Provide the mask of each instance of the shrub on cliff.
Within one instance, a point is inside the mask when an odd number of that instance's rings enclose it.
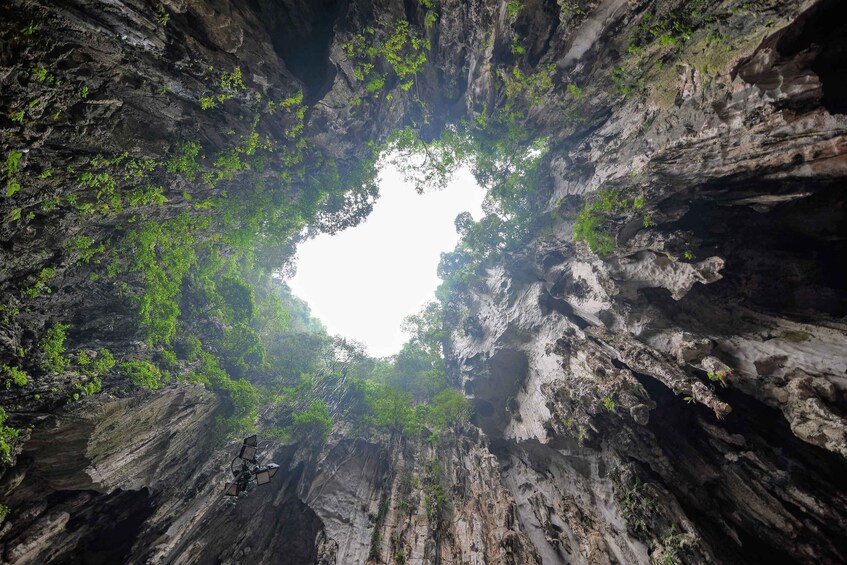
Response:
[[[307,409],[292,414],[293,423],[288,428],[288,432],[293,440],[300,441],[305,441],[318,445],[322,445],[326,440],[333,427],[333,422],[330,416],[326,403],[320,400],[316,400],[309,405]]]

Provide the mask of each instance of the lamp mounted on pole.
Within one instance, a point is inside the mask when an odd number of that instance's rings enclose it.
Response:
[[[254,480],[256,485],[263,485],[268,484],[278,471],[279,465],[272,463],[263,466],[258,455],[258,449],[257,436],[254,434],[244,439],[239,453],[232,461],[230,467],[234,477],[233,482],[227,483],[224,495],[229,496],[236,496],[253,490]]]

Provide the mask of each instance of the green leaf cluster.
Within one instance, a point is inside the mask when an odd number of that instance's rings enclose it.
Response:
[[[120,371],[124,377],[128,378],[134,385],[153,390],[160,388],[170,381],[170,377],[151,362],[142,360],[134,360],[125,362],[120,365]]]
[[[78,253],[82,262],[87,263],[96,255],[103,253],[105,251],[105,247],[102,243],[95,246],[92,238],[83,235],[75,238],[70,242],[69,249]]]
[[[585,241],[591,250],[600,255],[607,255],[613,252],[616,246],[615,237],[609,229],[609,220],[611,216],[625,211],[631,208],[637,210],[643,207],[643,196],[636,197],[632,202],[623,196],[620,190],[611,188],[599,191],[587,201],[577,216],[573,229],[575,241]]]
[[[153,344],[169,343],[176,329],[176,324],[180,311],[179,304],[182,280],[197,263],[196,248],[197,242],[195,233],[202,233],[209,225],[209,219],[184,214],[160,223],[148,222],[125,236],[122,246],[129,264],[124,266],[127,272],[140,274],[143,278],[143,292],[137,296],[140,322],[147,335],[148,341]]]
[[[9,463],[11,460],[11,447],[14,440],[19,437],[19,430],[6,425],[7,420],[8,418],[5,410],[0,406],[0,462],[5,463]]]
[[[65,324],[57,323],[46,331],[40,343],[40,350],[43,361],[43,365],[46,370],[52,373],[61,373],[67,370],[70,364],[70,360],[65,355],[65,347],[66,331],[70,326]]]
[[[10,388],[12,384],[19,387],[22,387],[27,385],[29,381],[27,373],[18,367],[6,365],[2,365],[2,372],[6,378],[6,389]]]
[[[16,179],[17,175],[20,170],[20,165],[23,155],[22,151],[12,150],[7,155],[2,167],[3,176],[7,179],[6,192],[6,197],[11,197],[21,189],[20,182]]]
[[[100,348],[97,353],[92,359],[85,351],[78,353],[76,362],[81,372],[87,376],[92,377],[101,377],[107,374],[114,366],[116,361],[111,351],[106,348]]]
[[[386,30],[378,30],[370,26],[362,33],[354,36],[342,46],[346,56],[354,65],[354,76],[366,84],[366,88],[372,95],[381,92],[387,81],[387,70],[382,63],[386,63],[398,81],[402,90],[409,90],[414,83],[414,79],[427,60],[427,52],[431,48],[429,40],[420,36],[407,20],[399,19],[394,22],[393,28]],[[425,21],[426,27],[433,24],[436,16],[433,11],[428,11]]]
[[[246,379],[234,379],[218,365],[217,359],[210,353],[204,352],[200,354],[201,362],[200,367],[186,378],[202,383],[212,390],[225,396],[230,406],[230,414],[219,420],[220,431],[224,435],[238,431],[245,432],[254,429],[259,403],[259,394],[256,388]]]
[[[33,285],[24,289],[23,294],[30,299],[34,299],[45,294],[50,294],[52,291],[46,283],[55,276],[56,270],[50,266],[41,270],[37,276]]]
[[[523,3],[522,0],[509,0],[506,6],[507,14],[510,19],[512,19],[516,17],[523,7]]]
[[[308,441],[320,445],[324,443],[329,435],[333,427],[333,422],[330,416],[326,403],[321,400],[317,400],[309,404],[305,410],[292,413],[292,423],[287,430],[291,438],[297,441]]]

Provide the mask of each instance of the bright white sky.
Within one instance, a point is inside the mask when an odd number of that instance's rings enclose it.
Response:
[[[434,299],[434,292],[440,281],[435,273],[442,251],[452,251],[459,239],[453,221],[460,212],[469,211],[477,221],[482,217],[481,204],[485,194],[468,170],[460,170],[446,189],[418,195],[395,167],[384,166],[379,175],[380,196],[366,222],[333,236],[321,235],[298,246],[296,275],[288,282],[294,293],[309,304],[313,316],[321,320],[331,334],[338,334],[364,343],[370,355],[380,357],[397,353],[407,338],[400,329],[403,318],[420,310],[424,303]]]

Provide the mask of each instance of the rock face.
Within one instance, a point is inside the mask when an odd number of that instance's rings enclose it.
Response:
[[[679,65],[677,98],[664,112],[641,100],[629,102],[562,154],[549,207],[557,212],[549,235],[492,269],[468,295],[462,315],[474,321],[472,333],[459,323],[452,340],[456,375],[477,406],[476,423],[492,437],[499,459],[510,462],[503,475],[518,503],[521,521],[545,562],[644,562],[669,558],[686,562],[843,561],[845,548],[837,531],[844,523],[843,496],[845,434],[843,284],[815,263],[816,248],[832,258],[843,250],[843,200],[836,192],[844,173],[844,115],[823,102],[828,81],[836,81],[821,59],[831,27],[821,21],[836,8],[821,2],[789,25],[767,36],[753,52],[744,55],[730,76],[705,78],[695,65]],[[645,210],[620,211],[615,219],[616,250],[601,260],[571,237],[570,195],[591,193],[602,186],[647,194]],[[574,174],[576,163],[591,163],[591,174]]]
[[[283,467],[279,484],[234,503],[220,498],[232,445],[220,450],[208,434],[221,410],[217,398],[187,383],[144,394],[99,395],[64,406],[74,380],[40,381],[37,388],[0,391],[0,400],[17,428],[33,427],[0,482],[3,503],[13,510],[0,529],[3,562],[11,563],[727,563],[847,561],[847,311],[844,177],[847,170],[844,4],[836,0],[730,2],[527,0],[516,16],[506,2],[441,0],[417,94],[439,110],[431,129],[502,103],[495,68],[514,59],[555,74],[555,88],[526,122],[549,136],[551,152],[545,163],[545,228],[525,246],[484,267],[456,302],[447,365],[475,408],[472,423],[436,445],[395,437],[364,442],[336,430],[323,450],[287,444],[267,454]],[[190,0],[41,3],[16,1],[0,6],[0,101],[4,112],[59,113],[49,128],[3,118],[3,154],[18,149],[22,159],[52,164],[25,196],[31,209],[71,190],[68,175],[82,154],[126,150],[136,157],[162,158],[177,140],[198,139],[210,147],[225,147],[227,131],[247,132],[238,109],[201,111],[196,102],[209,91],[209,68],[239,68],[271,97],[302,89],[310,107],[304,135],[339,160],[354,160],[364,144],[419,116],[420,108],[399,85],[388,85],[394,97],[356,108],[349,99],[366,95],[341,45],[365,27],[401,17],[422,24],[427,8],[419,2]],[[73,314],[75,346],[131,352],[143,347],[114,282],[93,280],[63,263],[65,241],[81,231],[70,211],[5,222],[0,229],[0,289],[19,294],[46,265],[58,268],[57,291],[0,320],[0,351],[4,362],[60,309]],[[601,256],[573,237],[574,221],[587,198],[612,191],[630,196],[630,204],[605,214],[614,250]],[[162,218],[178,215],[197,188],[180,181],[168,186]],[[19,33],[31,20],[49,32],[29,41]],[[49,61],[53,82],[32,80],[40,61]],[[96,227],[104,237],[129,218],[103,219]],[[9,199],[0,202],[3,219],[15,214]],[[83,98],[72,77],[85,77]],[[518,33],[523,51],[509,48]]]

